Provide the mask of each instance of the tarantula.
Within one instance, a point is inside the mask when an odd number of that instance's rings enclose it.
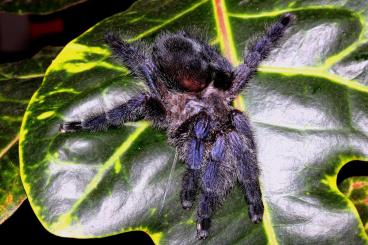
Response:
[[[222,202],[237,180],[248,204],[248,213],[252,223],[260,223],[264,210],[259,182],[259,169],[257,165],[257,151],[250,124],[246,116],[240,111],[232,107],[231,103],[257,71],[257,67],[267,56],[295,17],[288,12],[265,31],[265,34],[250,44],[243,63],[234,69],[228,60],[219,54],[217,50],[200,37],[184,31],[173,33],[163,33],[157,37],[151,48],[147,48],[140,42],[129,43],[120,39],[117,34],[107,33],[104,38],[117,59],[134,74],[146,81],[149,91],[135,96],[125,103],[102,114],[79,121],[63,122],[60,126],[60,132],[73,132],[81,130],[96,131],[112,126],[119,126],[126,122],[144,119],[152,121],[154,126],[166,130],[169,143],[177,148],[180,159],[186,163],[186,171],[182,180],[181,203],[183,208],[188,209],[193,206],[198,189],[200,189],[200,196],[197,211],[197,235],[199,239],[207,238],[211,220],[216,207]]]

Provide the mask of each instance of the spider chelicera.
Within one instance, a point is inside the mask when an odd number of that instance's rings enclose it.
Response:
[[[295,17],[288,12],[267,29],[263,35],[250,44],[244,58],[244,62],[234,69],[228,60],[221,55],[201,37],[184,31],[160,34],[151,47],[138,41],[131,43],[121,40],[117,34],[107,33],[104,38],[117,59],[134,74],[145,81],[150,91],[136,95],[121,105],[102,114],[79,121],[63,122],[60,126],[60,132],[73,132],[82,130],[93,131],[103,130],[111,126],[119,126],[126,122],[144,119],[152,121],[153,125],[166,131],[169,143],[177,148],[180,159],[186,163],[186,171],[182,180],[181,203],[185,210],[193,206],[198,189],[200,194],[197,210],[197,236],[201,239],[207,238],[212,216],[217,206],[221,203],[237,181],[240,185],[248,205],[249,217],[253,223],[260,223],[264,210],[259,182],[259,173],[256,146],[248,119],[242,112],[232,107],[231,103],[256,72],[258,66],[267,56]]]

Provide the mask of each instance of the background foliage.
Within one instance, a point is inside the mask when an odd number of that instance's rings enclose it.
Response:
[[[1,64],[0,67],[0,129],[1,133],[0,140],[0,223],[2,223],[14,212],[26,197],[20,178],[19,171],[18,149],[19,131],[23,115],[30,98],[40,85],[46,69],[56,55],[61,49],[57,47],[46,47],[31,59],[17,62]]]

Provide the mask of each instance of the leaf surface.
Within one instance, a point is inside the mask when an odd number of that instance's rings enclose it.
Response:
[[[336,1],[333,5],[320,1],[223,1],[219,0],[183,1],[168,1],[138,1],[127,11],[104,20],[67,45],[48,70],[43,84],[33,97],[27,110],[20,137],[21,176],[30,202],[36,214],[46,229],[57,235],[71,237],[102,237],[133,230],[145,230],[157,244],[196,244],[195,211],[181,210],[179,195],[184,165],[179,163],[173,174],[173,181],[168,190],[166,203],[161,213],[159,212],[174,155],[174,148],[167,146],[165,133],[152,129],[147,122],[130,123],[121,128],[95,133],[82,132],[62,135],[58,133],[58,124],[63,120],[76,120],[108,110],[133,96],[144,84],[130,75],[110,57],[110,52],[102,40],[104,33],[109,30],[125,32],[130,41],[142,39],[150,43],[159,32],[165,30],[174,31],[189,25],[206,29],[212,44],[219,46],[225,56],[235,65],[241,62],[244,47],[256,33],[262,33],[265,25],[271,23],[284,13],[291,12],[297,16],[297,22],[286,34],[278,46],[264,63],[244,94],[235,101],[235,106],[248,112],[255,129],[265,207],[264,221],[259,225],[250,224],[244,199],[237,187],[228,197],[222,208],[215,214],[210,236],[203,244],[367,244],[367,237],[355,207],[336,187],[336,177],[341,167],[350,160],[366,160],[368,155],[367,125],[368,121],[368,89],[365,83],[366,58],[359,56],[359,51],[367,42],[366,35],[367,1]],[[360,75],[349,76],[351,69]]]

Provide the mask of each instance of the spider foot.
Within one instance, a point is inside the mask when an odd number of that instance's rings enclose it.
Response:
[[[183,209],[188,210],[192,207],[195,201],[196,194],[197,190],[197,186],[198,172],[195,170],[188,169],[184,175],[182,185],[182,189],[180,194],[180,198]]]
[[[257,224],[261,222],[262,220],[264,209],[263,205],[261,204],[250,204],[248,209],[250,220],[251,218],[252,223]]]
[[[80,121],[75,121],[73,122],[65,122],[61,123],[59,127],[59,131],[62,133],[73,132],[75,132],[82,129],[82,125]]]
[[[207,238],[209,234],[208,230],[210,226],[210,220],[209,218],[205,218],[203,219],[199,219],[201,220],[197,221],[197,238],[201,240],[203,240]]]
[[[296,17],[295,15],[290,13],[285,13],[287,14],[282,15],[280,20],[281,24],[285,25],[283,26],[287,26],[289,25],[295,21]]]

